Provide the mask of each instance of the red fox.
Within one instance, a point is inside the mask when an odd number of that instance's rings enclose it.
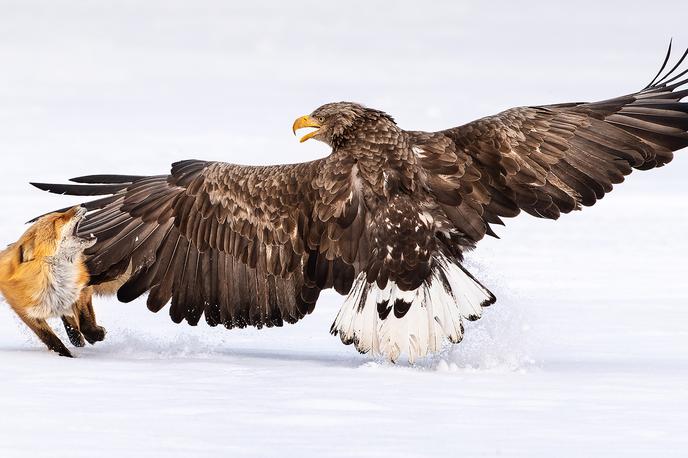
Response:
[[[40,339],[51,350],[62,356],[72,357],[70,352],[47,324],[46,319],[53,317],[61,317],[71,343],[79,347],[84,346],[84,336],[90,344],[103,340],[106,331],[96,323],[91,301],[92,291],[88,284],[89,276],[83,257],[84,250],[94,245],[96,238],[83,238],[76,235],[79,223],[85,217],[86,209],[77,206],[63,213],[53,213],[42,217],[29,228],[16,243],[12,244],[0,253],[0,292],[19,317]]]

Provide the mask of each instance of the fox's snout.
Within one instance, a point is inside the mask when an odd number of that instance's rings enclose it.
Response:
[[[66,222],[72,220],[81,221],[85,216],[87,211],[84,207],[80,206],[76,206],[71,208],[62,214],[61,218]]]
[[[76,206],[58,215],[58,220],[56,220],[56,228],[58,232],[59,246],[63,249],[70,251],[82,251],[93,246],[96,242],[95,236],[83,237],[78,235],[79,225],[86,215],[87,211],[83,206]]]

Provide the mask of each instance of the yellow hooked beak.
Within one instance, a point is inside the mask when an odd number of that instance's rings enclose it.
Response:
[[[293,132],[296,136],[296,130],[303,128],[317,128],[317,129],[307,134],[300,139],[300,142],[304,142],[317,134],[321,125],[316,119],[308,115],[300,117],[296,119],[293,125]]]

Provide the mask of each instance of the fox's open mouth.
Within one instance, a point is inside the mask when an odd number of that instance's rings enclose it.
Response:
[[[83,220],[83,216],[77,216],[77,220],[76,218],[73,228],[72,233],[73,236],[78,237],[78,232],[81,225],[81,223]]]
[[[73,236],[81,239],[87,241],[95,239],[95,237],[92,233],[85,236],[79,234],[79,230],[85,218],[87,211],[84,207],[79,207],[79,208],[75,217],[75,222],[74,227],[72,233]]]
[[[96,239],[95,235],[91,233],[87,234],[80,234],[78,233],[80,224],[80,222],[75,225],[72,235],[76,238],[80,239],[84,241],[89,241],[94,240]]]

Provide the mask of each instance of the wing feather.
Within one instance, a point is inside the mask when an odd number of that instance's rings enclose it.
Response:
[[[169,313],[172,320],[196,325],[204,314],[209,325],[223,324],[226,328],[252,326],[281,326],[283,322],[294,323],[312,311],[322,289],[334,287],[340,293],[347,293],[355,277],[355,264],[363,262],[358,244],[364,237],[365,206],[352,186],[353,162],[342,163],[341,159],[282,166],[257,167],[191,160],[173,164],[171,174],[151,177],[103,175],[74,179],[80,184],[57,185],[39,184],[39,188],[55,192],[89,196],[110,193],[110,197],[93,201],[80,231],[94,234],[99,240],[87,253],[87,262],[94,284],[123,280],[117,298],[127,303],[148,292],[147,307],[156,313],[171,301]]]
[[[412,140],[418,151],[421,164],[428,174],[427,184],[455,228],[466,235],[473,244],[492,231],[488,225],[501,221],[500,217],[513,217],[521,210],[539,217],[556,219],[562,214],[595,204],[635,169],[645,170],[661,166],[672,160],[673,152],[688,146],[688,103],[680,102],[688,93],[688,89],[676,90],[688,83],[688,79],[679,80],[686,72],[676,73],[688,52],[662,77],[667,61],[652,84],[636,93],[595,103],[577,103],[515,108],[459,127],[436,133],[412,132]],[[488,199],[476,199],[474,180],[475,174]],[[448,205],[452,191],[459,193],[458,203]],[[453,167],[454,171],[449,178],[440,171]]]

